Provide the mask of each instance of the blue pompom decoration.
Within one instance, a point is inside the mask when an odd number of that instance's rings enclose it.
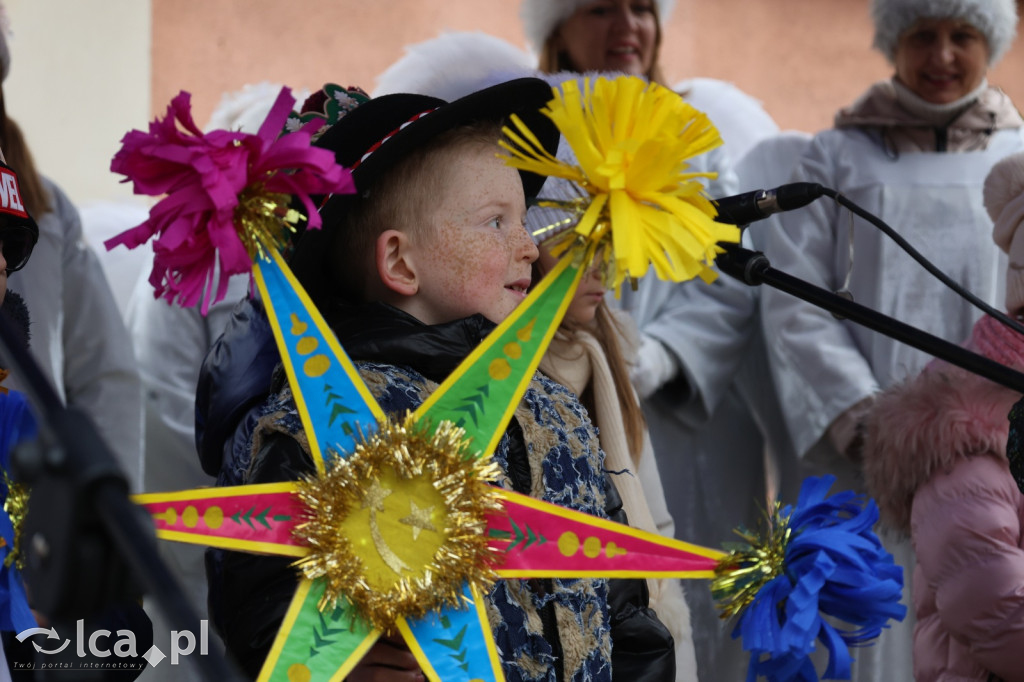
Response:
[[[15,524],[4,507],[0,505],[0,536],[4,541],[0,551],[0,631],[20,632],[38,625],[29,607],[21,575],[11,555],[15,547]],[[0,469],[4,473],[0,478],[0,498],[6,504],[10,493],[7,483],[10,453],[13,447],[21,441],[36,437],[38,426],[23,394],[12,391],[5,394],[0,392]]]
[[[721,562],[713,590],[718,598],[735,603],[741,590],[754,596],[746,605],[733,609],[740,614],[733,636],[742,638],[743,648],[751,653],[747,682],[763,677],[772,682],[818,682],[818,674],[809,656],[819,641],[828,651],[828,665],[821,679],[850,679],[852,658],[848,647],[868,645],[892,619],[902,621],[907,609],[900,601],[903,585],[903,573],[872,529],[879,518],[875,501],[850,491],[826,495],[836,479],[832,476],[805,479],[796,505],[774,510],[769,537],[763,540],[744,534],[752,550],[735,552]],[[738,572],[747,578],[736,578]]]

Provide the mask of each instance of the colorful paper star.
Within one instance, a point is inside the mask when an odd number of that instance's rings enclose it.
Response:
[[[302,557],[299,564],[332,540],[304,544],[302,526],[310,517],[310,505],[332,509],[328,535],[342,539],[353,562],[319,558],[326,576],[301,582],[260,680],[342,680],[389,624],[402,633],[430,680],[503,680],[483,608],[482,592],[495,577],[711,577],[722,553],[654,535],[486,485],[488,460],[560,320],[582,272],[568,256],[405,423],[384,417],[361,378],[313,306],[301,304],[305,295],[280,258],[256,263],[254,275],[271,319],[291,319],[288,330],[275,327],[290,381],[313,450],[348,455],[344,464],[328,465],[331,455],[322,454],[318,469],[325,479],[339,466],[365,467],[338,478],[351,484],[329,484],[330,494],[310,504],[301,503],[299,482],[168,494],[141,495],[136,499],[151,511],[161,537],[213,546]],[[437,482],[457,475],[447,468],[434,479],[421,477],[445,452],[454,453],[453,469],[468,447],[474,469],[467,470],[483,485],[466,495],[466,481],[457,486],[460,495],[439,492]],[[356,414],[373,418],[332,420],[316,417],[327,390]],[[450,555],[465,574],[456,584],[444,584],[445,572],[424,569],[440,555]],[[302,347],[328,350],[309,372],[310,353],[298,353],[299,342],[309,339]],[[481,543],[482,551],[455,542],[460,532]],[[444,447],[435,452],[422,442],[440,433]],[[447,664],[456,648],[458,665]],[[372,435],[386,433],[379,444]]]
[[[555,160],[518,120],[507,130],[510,166],[576,181],[580,199],[566,203],[572,227],[558,244],[563,259],[412,415],[385,415],[328,326],[279,255],[290,214],[287,196],[259,190],[273,180],[300,196],[348,186],[339,169],[324,167],[322,180],[312,171],[325,160],[307,148],[310,130],[284,145],[300,163],[298,174],[277,165],[270,133],[287,108],[280,102],[258,136],[238,139],[264,155],[262,185],[235,168],[244,186],[237,197],[219,196],[231,206],[243,206],[234,253],[248,253],[316,467],[316,476],[302,481],[138,496],[163,538],[238,550],[295,557],[301,580],[258,679],[279,682],[343,681],[385,629],[401,633],[429,680],[458,682],[503,680],[501,662],[490,632],[483,596],[493,580],[542,577],[713,577],[724,553],[657,536],[490,486],[498,471],[489,460],[565,313],[583,273],[600,252],[611,286],[642,275],[652,266],[659,276],[679,282],[696,276],[709,280],[719,241],[736,241],[736,229],[713,222],[714,211],[684,160],[719,144],[718,134],[705,118],[663,87],[626,77],[565,85],[545,111],[572,143],[577,165]],[[171,109],[193,136],[179,132],[172,122],[154,123],[150,137],[230,165],[245,156],[231,153],[236,138],[197,138],[184,100]],[[153,281],[175,299],[194,301],[213,276],[186,258],[187,269],[167,269]],[[148,137],[128,136],[121,166],[140,186],[165,191],[166,172],[149,176]],[[138,243],[156,231],[174,233],[175,223],[154,219],[116,241]],[[182,226],[193,239],[206,244],[203,216],[189,212]],[[786,665],[809,646],[801,637],[790,637],[781,659]],[[189,187],[203,184],[194,174],[205,163],[174,169]],[[187,198],[170,192],[167,205],[188,204]],[[223,219],[210,222],[223,233]]]

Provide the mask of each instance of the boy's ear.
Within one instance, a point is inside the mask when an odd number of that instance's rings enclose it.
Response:
[[[394,229],[385,231],[379,235],[376,241],[375,258],[378,274],[383,285],[389,290],[403,296],[412,296],[418,292],[419,286],[414,265],[411,258],[411,252],[409,239],[406,233]]]

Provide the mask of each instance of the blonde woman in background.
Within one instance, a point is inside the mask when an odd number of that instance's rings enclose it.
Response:
[[[760,424],[779,420],[774,389],[766,372],[744,371],[758,362],[749,352],[760,331],[757,315],[757,291],[724,275],[708,286],[700,281],[674,284],[649,276],[640,281],[637,291],[624,287],[618,305],[632,317],[640,333],[636,355],[632,361],[631,380],[641,400],[677,539],[715,548],[734,540],[736,526],[756,527],[768,495],[765,468],[766,439]],[[539,70],[552,74],[626,73],[667,84],[659,58],[664,23],[674,4],[669,0],[523,0],[520,10],[526,36],[538,54]],[[708,196],[719,198],[735,194],[739,187],[731,165],[755,142],[778,132],[778,128],[757,102],[729,84],[707,78],[679,82],[674,88],[685,101],[706,113],[722,134],[725,145],[691,161],[692,169],[718,173],[707,185]],[[731,636],[732,625],[719,619],[707,582],[693,581],[685,585],[701,682],[731,682],[745,677],[748,656]],[[647,487],[649,500],[660,492]]]
[[[827,185],[886,222],[937,267],[984,301],[995,304],[1001,297],[1005,259],[991,239],[992,223],[983,206],[982,185],[995,162],[1024,148],[1024,121],[1006,94],[987,82],[987,72],[1011,46],[1017,22],[1015,0],[873,0],[874,45],[892,63],[893,77],[871,85],[859,99],[836,113],[834,127],[813,136],[791,179]],[[864,422],[877,394],[918,373],[931,358],[922,352],[773,289],[762,292],[762,311],[771,362],[789,430],[807,473],[835,473],[839,489],[865,490],[862,468]],[[882,233],[832,202],[819,201],[802,210],[779,214],[779,229],[768,233],[765,251],[776,268],[829,290],[843,289],[860,303],[953,343],[968,338],[981,312],[941,284]],[[912,679],[911,656],[914,619],[911,611],[905,621],[883,632],[876,644],[855,653],[854,680]],[[920,588],[911,584],[915,557],[909,542],[901,534],[882,532],[882,540],[904,568],[904,603]]]
[[[583,278],[559,328],[539,366],[540,371],[576,393],[598,430],[601,447],[605,454],[605,467],[617,489],[627,518],[618,520],[645,531],[672,536],[674,528],[640,403],[630,381],[629,370],[637,351],[637,334],[631,318],[621,310],[613,310],[605,300],[606,288],[598,257]],[[672,579],[648,579],[649,605],[670,631],[674,640],[676,680],[696,680],[697,672],[689,610],[679,581]],[[538,242],[553,235],[548,228],[565,217],[558,210],[534,207],[527,213],[527,228]],[[539,195],[547,199],[566,199],[577,193],[569,182],[549,177]],[[559,261],[539,242],[540,256],[534,266],[534,284]],[[615,669],[616,638],[613,627],[613,674]],[[559,155],[569,153],[564,143]]]

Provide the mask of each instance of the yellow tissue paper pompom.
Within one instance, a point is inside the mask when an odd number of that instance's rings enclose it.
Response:
[[[576,215],[576,226],[551,240],[563,249],[580,242],[611,244],[602,256],[609,260],[610,286],[617,288],[624,280],[642,277],[652,265],[659,278],[679,282],[698,277],[710,282],[717,276],[710,266],[722,250],[717,242],[739,242],[739,228],[715,222],[716,210],[699,181],[717,174],[691,171],[688,160],[721,145],[721,137],[706,115],[691,106],[672,90],[634,76],[567,81],[554,91],[556,95],[543,111],[555,123],[575,155],[575,164],[550,155],[517,116],[505,130],[508,164],[518,169],[569,180],[581,188],[580,200],[545,203],[542,195],[539,205],[558,206]]]

